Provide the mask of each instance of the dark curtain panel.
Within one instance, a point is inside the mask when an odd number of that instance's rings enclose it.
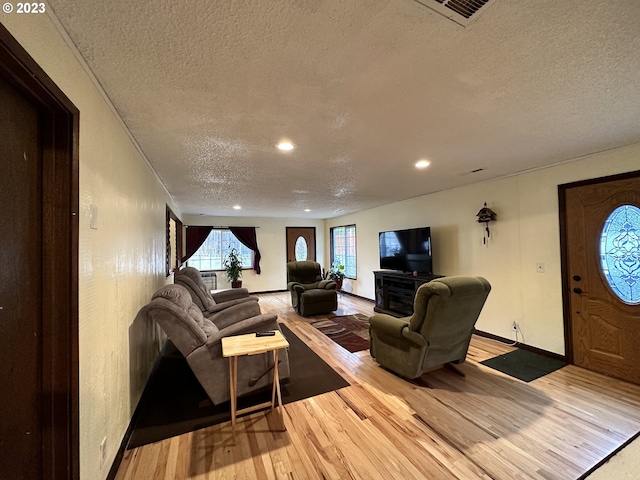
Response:
[[[260,264],[261,255],[258,248],[256,231],[255,227],[229,227],[229,229],[238,240],[244,245],[254,251],[254,260],[252,268],[259,274],[261,273]]]
[[[200,247],[204,242],[213,228],[212,226],[188,226],[186,230],[186,255],[182,258],[182,262],[186,262]]]

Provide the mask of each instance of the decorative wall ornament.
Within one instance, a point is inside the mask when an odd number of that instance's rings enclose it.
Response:
[[[478,217],[478,223],[485,223],[485,231],[483,237],[483,244],[487,245],[486,244],[489,237],[490,239],[490,234],[489,223],[496,220],[496,213],[491,210],[491,209],[487,207],[487,203],[485,201],[484,207],[480,210],[476,216]]]

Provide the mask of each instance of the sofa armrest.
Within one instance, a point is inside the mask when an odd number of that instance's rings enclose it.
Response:
[[[233,324],[237,323],[246,319],[260,315],[261,313],[260,307],[257,301],[240,301],[236,304],[234,300],[220,305],[226,305],[225,307],[216,312],[212,313],[207,312],[206,317],[214,323],[218,329],[222,330]]]
[[[220,342],[223,337],[231,336],[262,331],[278,329],[277,318],[276,314],[269,313],[265,314],[262,314],[239,321],[222,329],[214,335],[210,336],[207,340],[206,345],[210,347]]]
[[[205,316],[210,316],[232,306],[247,302],[258,302],[258,297],[254,296],[249,296],[233,299],[218,303],[208,309],[204,313]]]
[[[248,289],[243,287],[244,288],[235,288],[223,290],[219,292],[211,293],[212,297],[216,303],[221,303],[242,298],[249,297]]]

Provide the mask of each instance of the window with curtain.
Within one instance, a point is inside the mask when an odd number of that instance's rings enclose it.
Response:
[[[331,239],[331,265],[344,265],[345,269],[345,277],[352,279],[356,279],[356,229],[355,225],[350,225],[346,226],[333,227],[330,229]]]
[[[232,248],[235,248],[239,253],[242,261],[243,269],[251,269],[253,264],[254,256],[253,250],[243,245],[229,229],[219,229],[213,228],[210,232],[205,240],[192,256],[187,261],[188,266],[194,267],[201,271],[224,270],[223,262]]]

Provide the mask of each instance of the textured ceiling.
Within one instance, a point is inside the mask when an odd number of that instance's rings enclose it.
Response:
[[[124,1],[90,2],[51,0],[49,4],[184,214],[325,218],[572,159],[580,156],[640,141],[640,3],[636,0],[535,0],[494,0],[466,29],[412,0],[337,1],[327,0]],[[282,139],[290,139],[298,148],[285,154],[274,147]],[[413,164],[422,157],[431,161],[429,169],[416,170]]]

